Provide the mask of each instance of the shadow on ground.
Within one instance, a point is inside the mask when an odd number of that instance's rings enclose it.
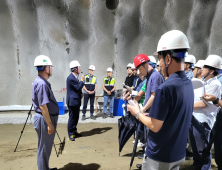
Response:
[[[95,128],[89,131],[85,131],[81,132],[81,135],[84,137],[91,136],[104,133],[107,132],[107,131],[112,129],[112,127],[105,127],[103,128]]]
[[[93,163],[85,165],[78,163],[69,163],[62,168],[58,169],[59,170],[75,170],[73,169],[78,170],[98,170],[100,167],[100,165],[95,163]]]

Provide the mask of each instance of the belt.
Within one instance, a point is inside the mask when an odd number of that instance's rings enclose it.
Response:
[[[40,112],[35,112],[38,114],[42,115],[42,113]],[[52,115],[48,114],[51,116],[58,116],[58,114],[56,115]]]

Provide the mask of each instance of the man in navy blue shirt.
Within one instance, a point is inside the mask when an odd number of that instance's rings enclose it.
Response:
[[[134,106],[128,104],[128,110],[146,126],[150,129],[148,136],[148,139],[146,151],[143,162],[142,169],[145,170],[179,170],[179,166],[184,163],[185,159],[186,151],[187,138],[192,116],[194,96],[192,83],[186,76],[184,69],[184,58],[189,47],[188,39],[185,34],[178,30],[174,30],[166,33],[162,36],[158,44],[156,54],[160,62],[160,68],[169,78],[156,89],[154,101],[149,112],[148,117],[141,112],[137,104]]]

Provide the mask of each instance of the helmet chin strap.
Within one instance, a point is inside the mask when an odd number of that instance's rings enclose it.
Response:
[[[147,71],[147,76],[149,72],[148,73],[148,69],[146,69],[144,65],[143,66]]]
[[[166,64],[165,59],[163,55],[163,54],[162,50],[161,53],[164,63],[167,77],[169,77],[168,68],[168,66]],[[172,57],[171,56],[171,58],[172,58]]]
[[[209,70],[208,73],[204,78],[204,81],[210,74],[210,68],[207,69]]]

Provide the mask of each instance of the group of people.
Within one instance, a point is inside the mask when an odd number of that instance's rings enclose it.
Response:
[[[184,163],[187,154],[190,158],[191,152],[194,161],[193,166],[194,170],[198,165],[202,155],[202,150],[208,145],[211,130],[214,124],[219,107],[212,112],[207,109],[209,101],[213,101],[213,104],[222,105],[221,96],[221,84],[217,78],[221,70],[221,57],[214,55],[210,55],[204,60],[200,60],[196,63],[195,56],[188,55],[189,45],[188,39],[184,33],[178,30],[172,30],[162,35],[157,46],[157,51],[153,54],[157,56],[158,63],[153,56],[149,56],[142,54],[137,55],[133,60],[134,64],[128,63],[127,70],[128,75],[125,80],[124,88],[127,86],[132,90],[125,90],[123,94],[123,99],[129,100],[133,99],[135,105],[127,104],[127,110],[143,124],[144,135],[140,139],[141,146],[145,146],[142,164],[137,166],[145,170],[179,170],[179,166]],[[34,65],[38,70],[38,75],[33,83],[32,90],[32,99],[35,112],[34,123],[34,127],[38,135],[38,139],[37,162],[39,170],[49,170],[49,159],[54,139],[58,119],[59,109],[48,80],[52,73],[52,63],[48,56],[41,55],[35,58]],[[86,119],[86,112],[88,100],[90,100],[90,118],[95,120],[94,111],[94,106],[95,92],[97,89],[97,79],[94,74],[95,66],[89,66],[89,73],[78,78],[81,71],[79,62],[75,60],[70,63],[71,74],[67,78],[67,104],[69,111],[68,130],[69,140],[74,141],[76,137],[81,136],[77,131],[81,101],[84,96],[83,113],[82,120]],[[107,118],[107,104],[110,100],[110,118],[114,117],[113,112],[114,97],[116,88],[115,80],[112,76],[113,71],[112,68],[107,68],[107,75],[104,79],[103,87],[104,97],[103,118]],[[218,170],[222,168],[220,160],[222,160],[222,134],[218,136],[215,145],[215,156],[217,155],[216,162],[218,165]],[[205,84],[205,96],[198,97],[200,91],[193,89],[191,79],[201,79]],[[209,155],[202,168],[204,170],[210,170],[212,157]],[[190,147],[187,147],[188,142]]]
[[[52,68],[53,66],[50,58],[44,55],[40,55],[35,58],[34,65],[38,71],[38,75],[33,83],[32,90],[32,100],[34,107],[35,112],[34,121],[34,127],[38,135],[38,143],[37,158],[38,170],[49,170],[49,159],[55,135],[59,112],[59,108],[57,102],[51,89],[51,84],[47,81],[52,75],[53,72]],[[67,78],[66,84],[67,86],[67,97],[66,101],[69,112],[68,127],[68,135],[70,141],[75,141],[75,137],[81,137],[81,134],[77,132],[77,126],[79,119],[79,115],[81,103],[81,100],[84,96],[84,101],[82,113],[83,113],[82,120],[86,120],[86,111],[88,102],[90,99],[90,118],[94,120],[97,118],[94,115],[94,106],[95,94],[97,87],[97,79],[94,75],[95,68],[94,64],[89,66],[89,74],[81,76],[79,81],[79,75],[81,72],[80,63],[76,60],[70,62],[70,68],[71,74]],[[113,118],[114,93],[116,89],[115,80],[112,76],[113,72],[112,68],[107,68],[107,75],[104,79],[103,85],[102,85],[104,92],[104,96],[103,119],[107,118],[107,105],[109,100],[110,106],[110,117]],[[50,170],[55,170],[56,168]]]
[[[143,163],[136,166],[145,170],[174,170],[179,169],[179,166],[184,163],[185,159],[193,159],[193,165],[188,169],[198,169],[201,162],[203,150],[207,147],[210,139],[212,129],[216,120],[217,114],[220,108],[217,104],[221,105],[221,83],[219,80],[221,79],[222,61],[221,57],[217,55],[210,55],[204,60],[199,60],[196,64],[196,58],[192,55],[188,55],[189,43],[185,34],[177,30],[173,30],[164,34],[160,39],[157,48],[157,52],[154,53],[159,60],[157,64],[152,56],[148,56],[144,54],[140,54],[134,58],[134,65],[145,78],[138,86],[137,93],[133,91],[124,94],[124,99],[130,100],[133,98],[135,105],[128,105],[127,110],[144,124],[144,136],[140,137],[140,141],[138,146],[145,146],[144,154],[137,156],[143,159]],[[222,132],[219,132],[214,142],[215,152],[215,160],[218,166],[218,169],[222,169],[221,161],[222,159]],[[211,170],[212,155],[210,153],[203,162],[202,170]],[[193,89],[192,82],[198,79],[204,84],[205,95],[200,96],[203,88]],[[216,107],[209,109],[208,103],[215,104]],[[145,101],[140,99],[145,96]]]

